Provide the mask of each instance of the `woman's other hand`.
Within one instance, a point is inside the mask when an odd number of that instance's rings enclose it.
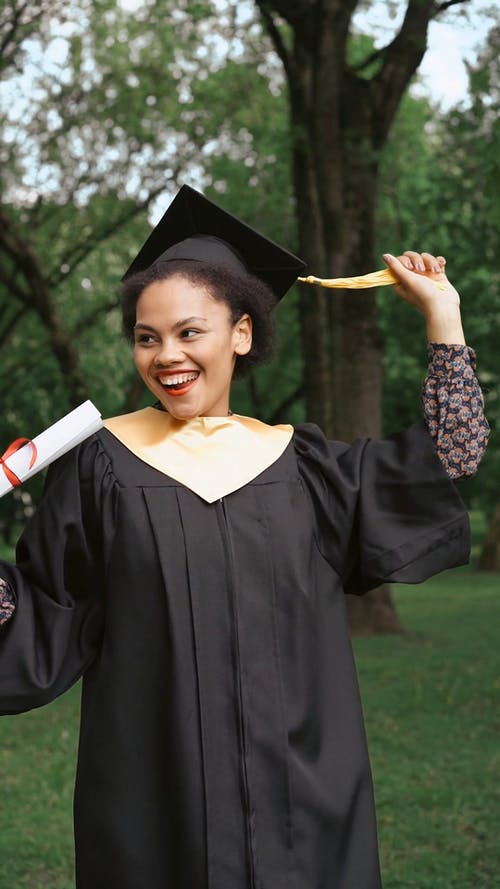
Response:
[[[432,342],[454,344],[465,344],[465,340],[460,315],[460,296],[448,279],[445,272],[446,261],[443,256],[434,256],[428,253],[420,253],[413,251],[407,251],[397,258],[389,254],[384,254],[384,261],[400,281],[393,289],[403,299],[416,307],[423,315],[426,320],[428,341]]]

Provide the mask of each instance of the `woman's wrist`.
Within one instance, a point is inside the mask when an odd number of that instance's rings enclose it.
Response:
[[[451,306],[444,309],[434,310],[426,316],[427,340],[431,342],[447,344],[465,345],[466,343],[462,325],[460,311],[458,306]]]

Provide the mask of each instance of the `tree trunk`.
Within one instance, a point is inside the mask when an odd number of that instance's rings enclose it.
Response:
[[[333,291],[302,285],[300,308],[303,337],[307,418],[318,423],[328,437],[348,441],[361,437],[380,437],[382,430],[382,349],[376,321],[375,291]],[[313,145],[305,157],[301,152],[296,158],[295,187],[298,194],[301,188],[301,203],[321,205],[321,193],[334,193],[343,180],[343,195],[338,211],[331,213],[329,223],[323,216],[322,251],[312,251],[314,231],[308,213],[302,214],[299,224],[300,252],[308,258],[317,254],[325,258],[320,267],[309,264],[310,273],[331,277],[368,272],[375,267],[373,256],[377,169],[374,153],[367,148],[364,121],[358,120],[359,141],[353,145],[352,130],[339,132],[340,153],[325,162],[320,184],[311,171],[304,177],[304,165],[312,155]],[[347,605],[351,633],[362,636],[403,631],[394,607],[389,587],[385,585],[362,597],[347,596]],[[321,132],[310,131],[317,158],[321,151]],[[317,196],[307,200],[304,185],[316,182]],[[345,99],[356,103],[356,96]]]
[[[361,69],[371,65],[375,73],[369,78],[348,66],[347,53],[350,20],[357,4],[352,0],[274,0],[256,0],[269,34],[284,65],[288,83],[293,147],[293,176],[298,216],[299,252],[308,260],[308,272],[322,278],[366,273],[374,268],[374,225],[379,157],[402,96],[425,51],[428,22],[440,9],[432,0],[409,0],[402,28],[390,45],[374,53]],[[308,419],[319,424],[328,437],[349,441],[360,436],[378,437],[381,433],[382,356],[375,311],[374,291],[329,291],[302,284],[300,305],[305,375],[304,386]],[[364,634],[401,630],[387,587],[350,602],[353,631]],[[291,31],[290,45],[276,14],[287,22]]]
[[[500,572],[500,502],[496,507],[491,518],[478,562],[478,570],[496,572]]]
[[[388,585],[383,585],[365,594],[361,597],[352,595],[346,595],[350,627],[352,635],[365,637],[378,634],[399,634],[404,631],[396,613]]]
[[[318,60],[313,53],[309,58],[309,67],[303,62],[300,67],[301,89],[291,98],[295,129],[303,134],[294,151],[294,182],[299,208],[299,252],[308,259],[308,272],[325,278],[367,272],[373,268],[374,223],[377,176],[376,156],[369,143],[369,107],[366,98],[348,93],[342,98],[340,115],[349,125],[337,126],[326,119],[319,102],[314,102],[308,112],[309,128],[298,118],[303,111],[301,100],[309,82],[322,80],[317,70]],[[300,305],[303,345],[307,418],[320,426],[328,437],[349,441],[361,436],[379,437],[381,433],[382,371],[381,343],[376,323],[374,291],[333,291],[302,284]],[[402,628],[394,608],[389,588],[384,586],[362,597],[348,596],[347,604],[351,633],[358,635],[401,632]],[[322,76],[331,83],[332,72],[330,61]],[[353,108],[357,109],[355,122]]]

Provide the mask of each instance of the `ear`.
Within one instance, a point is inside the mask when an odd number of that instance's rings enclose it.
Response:
[[[233,327],[233,341],[235,354],[240,355],[248,354],[252,345],[252,322],[251,318],[248,314],[244,314]]]

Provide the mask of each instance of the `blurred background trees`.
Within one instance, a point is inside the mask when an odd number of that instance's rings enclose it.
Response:
[[[499,422],[500,369],[496,347],[500,322],[499,274],[495,258],[500,237],[498,128],[500,26],[493,27],[470,73],[470,101],[444,113],[406,91],[425,49],[427,23],[451,5],[450,21],[468,4],[417,2],[386,4],[406,10],[395,38],[382,48],[376,38],[359,33],[352,15],[368,3],[171,2],[134,3],[115,0],[13,0],[0,10],[1,84],[0,151],[0,439],[6,444],[16,436],[34,434],[88,396],[106,416],[135,409],[148,401],[133,371],[129,349],[121,339],[117,298],[119,277],[182,181],[191,183],[277,240],[305,253],[312,272],[325,276],[370,271],[383,249],[395,253],[414,245],[446,254],[450,276],[462,293],[467,335],[479,354],[479,373],[493,426]],[[375,294],[322,293],[305,286],[280,307],[281,346],[277,361],[236,386],[233,409],[273,422],[313,419],[338,437],[389,432],[419,418],[419,387],[426,368],[422,320],[387,289]],[[500,456],[494,438],[480,476],[463,487],[468,501],[494,517],[500,500]],[[24,509],[18,495],[0,501],[0,521],[8,535]],[[489,559],[482,564],[499,571],[498,518],[490,524]],[[36,500],[42,483],[37,477],[28,489]]]

